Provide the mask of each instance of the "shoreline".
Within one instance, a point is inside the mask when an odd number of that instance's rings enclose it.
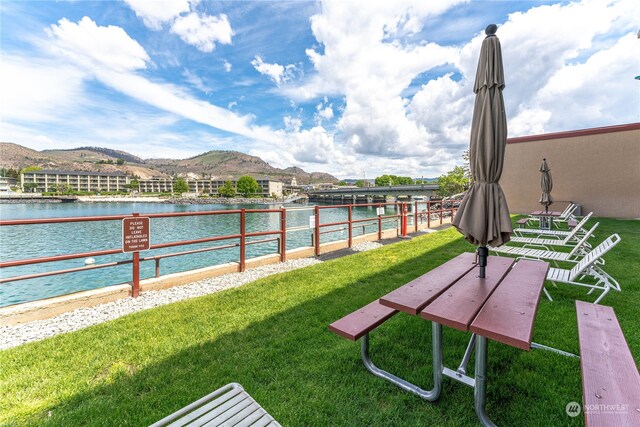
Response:
[[[171,197],[145,196],[77,196],[77,200],[72,203],[153,203],[176,204],[218,204],[223,205],[246,204],[274,205],[286,203],[284,201],[267,198],[224,198],[202,197],[195,198],[191,197]],[[0,199],[0,204],[23,204],[46,203],[61,203],[61,200],[56,200],[32,198],[25,198],[23,199]]]

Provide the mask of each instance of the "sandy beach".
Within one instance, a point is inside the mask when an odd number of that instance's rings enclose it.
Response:
[[[78,196],[78,201],[81,202],[146,202],[155,203],[164,202],[168,199],[155,196],[149,196],[145,197],[141,196]]]

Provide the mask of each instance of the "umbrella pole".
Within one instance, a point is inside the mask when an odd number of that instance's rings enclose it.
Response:
[[[487,265],[487,260],[489,252],[488,248],[486,246],[482,246],[477,248],[478,255],[479,277],[481,278],[485,278],[485,269]]]

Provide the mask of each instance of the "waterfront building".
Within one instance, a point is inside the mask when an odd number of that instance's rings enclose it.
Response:
[[[283,184],[281,181],[277,181],[271,180],[267,178],[255,178],[260,188],[259,193],[255,194],[263,197],[271,197],[273,194],[277,197],[283,197]],[[226,181],[231,181],[234,187],[237,187],[237,178],[232,178],[228,179],[211,179],[211,194],[217,194],[220,188],[224,185]]]
[[[150,179],[142,179],[138,180],[139,186],[139,192],[144,193],[173,193],[173,184],[174,180],[170,178],[154,177]]]
[[[238,180],[233,178],[230,179],[186,179],[189,186],[189,192],[200,195],[217,195],[220,188],[224,185],[227,180],[231,181],[235,188]],[[169,193],[173,192],[173,184],[175,180],[171,178],[154,177],[154,178],[144,180],[142,179],[138,180],[139,184],[139,192],[144,193]],[[257,195],[264,197],[270,197],[275,194],[278,198],[283,196],[283,183],[266,178],[256,179],[260,189]]]
[[[22,190],[26,192],[49,192],[58,191],[64,185],[69,191],[88,192],[107,192],[128,191],[127,185],[130,183],[130,177],[121,172],[107,173],[103,172],[67,171],[59,170],[39,170],[20,174]]]
[[[11,193],[13,187],[14,189],[17,185],[17,181],[15,178],[7,177],[0,177],[0,193],[4,194]]]
[[[189,186],[189,192],[194,193],[201,195],[207,195],[212,194],[212,181],[209,179],[188,179],[187,182]]]

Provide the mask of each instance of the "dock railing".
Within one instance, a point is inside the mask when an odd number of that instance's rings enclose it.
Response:
[[[316,257],[321,254],[321,244],[337,240],[323,237],[334,233],[347,231],[347,247],[352,248],[354,241],[354,237],[365,235],[378,240],[382,239],[385,225],[392,224],[387,230],[396,228],[398,236],[407,236],[409,219],[412,215],[414,231],[419,231],[419,224],[426,223],[429,228],[434,220],[442,224],[445,216],[453,216],[456,208],[453,204],[449,206],[441,201],[415,201],[412,207],[406,202],[334,205],[318,205],[311,207],[268,209],[243,209],[210,211],[142,214],[150,220],[164,218],[202,216],[235,215],[239,217],[237,231],[223,235],[159,243],[149,245],[149,250],[179,247],[189,245],[221,242],[221,244],[208,247],[140,257],[140,252],[132,252],[130,259],[92,264],[79,267],[54,270],[16,276],[6,276],[6,268],[49,263],[68,260],[97,257],[124,253],[123,248],[115,248],[32,258],[11,260],[0,260],[0,284],[57,275],[132,264],[131,296],[136,297],[140,294],[140,263],[152,261],[155,263],[155,278],[161,277],[161,259],[198,253],[235,248],[239,248],[238,265],[239,272],[245,271],[247,256],[246,252],[247,246],[277,241],[279,262],[285,262],[287,258],[287,233],[303,231],[311,232],[311,246]],[[121,221],[127,218],[140,217],[138,213],[122,215],[94,216],[63,218],[52,218],[0,220],[0,227],[28,226],[42,224],[75,223],[97,221]],[[247,214],[274,214],[279,214],[279,229],[252,231],[246,231],[246,222]],[[287,210],[312,210],[314,214],[310,224],[287,228]],[[346,221],[322,222],[322,212],[331,209],[346,210]],[[376,208],[376,216],[353,219],[353,209],[364,207]],[[394,207],[395,213],[387,215],[385,208]],[[248,240],[248,238],[265,237],[258,240]],[[373,232],[366,233],[373,227]],[[356,236],[354,230],[359,231]]]

